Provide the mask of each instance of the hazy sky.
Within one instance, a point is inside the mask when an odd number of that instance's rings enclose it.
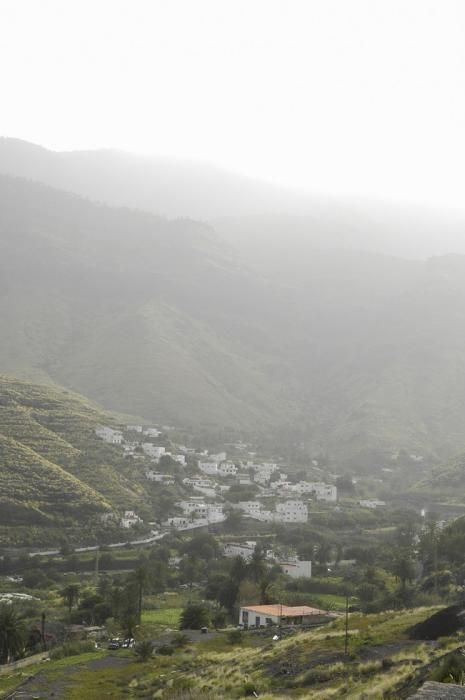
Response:
[[[463,206],[465,152],[465,1],[457,0],[0,0],[0,134],[24,138],[59,150],[110,146],[146,153],[178,156],[211,161],[244,173],[319,191],[393,197]]]

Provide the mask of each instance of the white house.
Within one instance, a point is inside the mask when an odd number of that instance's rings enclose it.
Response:
[[[315,496],[317,500],[332,502],[337,501],[337,486],[332,485],[321,482],[311,482],[301,481],[292,487],[293,490],[300,494],[307,493]]]
[[[258,514],[257,516],[253,516],[255,517],[259,520],[263,522],[273,522],[275,519],[275,513],[270,510],[268,510],[262,509]]]
[[[120,524],[122,528],[128,529],[138,524],[143,522],[141,518],[132,510],[128,510],[124,512],[123,516],[120,521]]]
[[[172,527],[177,530],[190,530],[199,528],[204,527],[208,527],[209,523],[207,519],[198,519],[192,520],[186,517],[171,517],[163,524],[168,527]]]
[[[307,606],[289,606],[277,604],[272,605],[256,605],[244,606],[240,608],[239,619],[239,624],[247,628],[253,627],[257,628],[280,624],[287,625],[301,625],[315,623],[327,619],[328,612]]]
[[[218,463],[215,461],[209,461],[207,462],[199,461],[198,466],[199,470],[203,473],[209,475],[218,475]]]
[[[174,461],[178,463],[182,466],[186,466],[186,457],[182,454],[174,454],[170,455],[173,460]]]
[[[203,488],[211,488],[214,486],[214,482],[212,480],[198,477],[193,478],[187,477],[182,480],[185,486],[190,486],[194,488],[198,487]]]
[[[281,475],[280,474],[280,479],[271,483],[270,486],[273,490],[292,490],[293,486],[294,486],[293,482],[291,482],[281,477],[285,477],[285,475]]]
[[[149,469],[146,473],[146,478],[151,481],[163,483],[169,485],[175,484],[175,480],[172,475],[159,473]]]
[[[202,512],[206,505],[204,497],[192,497],[188,500],[184,500],[180,501],[175,504],[178,507],[183,511],[184,515],[191,515],[197,512]]]
[[[166,451],[164,447],[154,445],[151,443],[142,443],[142,449],[145,455],[155,459],[160,459],[161,456],[165,454]]]
[[[127,425],[126,428],[127,431],[131,432],[142,433],[143,429],[144,428],[140,425]]]
[[[236,465],[233,462],[225,461],[218,466],[218,474],[223,477],[234,476],[237,474],[238,470]]]
[[[239,556],[241,556],[245,561],[249,561],[252,557],[256,546],[256,541],[247,541],[243,543],[226,543],[223,549],[223,553],[225,557],[232,558]]]
[[[302,561],[296,558],[285,562],[278,562],[279,565],[284,573],[288,575],[292,578],[297,578],[304,577],[311,578],[312,574],[312,561]]]
[[[223,451],[223,452],[218,453],[209,455],[209,460],[213,462],[219,463],[225,461],[227,458],[227,453]]]
[[[366,508],[375,509],[378,507],[387,505],[384,501],[383,501],[375,499],[369,500],[371,499],[364,499],[366,500],[361,500],[359,501],[359,505]]]
[[[143,430],[143,434],[148,437],[156,438],[160,436],[162,432],[158,429],[154,427],[150,427]]]
[[[263,505],[258,501],[241,501],[235,506],[241,510],[245,513],[249,515],[255,516],[259,514]]]
[[[192,519],[187,516],[182,517],[178,516],[175,516],[168,518],[164,525],[170,527],[172,527],[177,530],[188,529],[192,523]]]
[[[116,430],[106,426],[100,426],[95,429],[95,434],[100,438],[106,442],[110,444],[122,444],[123,440],[123,435],[120,430]]]
[[[307,522],[308,518],[308,510],[307,506],[303,501],[295,500],[287,500],[287,501],[276,504],[276,510],[275,519],[279,522],[301,522],[299,523]]]

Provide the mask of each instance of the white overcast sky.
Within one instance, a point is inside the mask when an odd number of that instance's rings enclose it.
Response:
[[[20,137],[58,150],[105,147],[209,161],[243,173],[315,191],[405,199],[464,208],[465,118],[465,0],[0,0],[0,135]]]

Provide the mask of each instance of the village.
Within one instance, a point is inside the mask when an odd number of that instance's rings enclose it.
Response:
[[[174,514],[163,522],[163,526],[181,531],[207,526],[224,520],[226,506],[241,511],[245,517],[264,522],[293,523],[304,523],[308,521],[308,501],[313,500],[336,504],[337,500],[337,487],[332,484],[302,480],[292,481],[277,462],[229,459],[226,451],[209,454],[207,450],[197,452],[180,444],[174,453],[153,442],[163,433],[156,427],[145,428],[140,425],[127,425],[125,432],[106,426],[96,428],[96,435],[107,443],[120,446],[126,458],[139,459],[144,463],[145,479],[164,484],[174,484],[174,474],[159,471],[160,462],[168,457],[183,468],[190,467],[182,482],[186,489],[193,494],[186,499],[178,501],[175,505],[179,514]],[[248,487],[255,486],[256,498],[228,502],[228,492],[236,486],[243,487],[246,494]],[[134,511],[126,511],[120,521],[121,527],[128,528],[142,521]],[[125,434],[130,434],[130,438],[125,439]]]
[[[123,429],[117,429],[107,426],[99,426],[95,431],[98,438],[121,449],[125,457],[140,462],[145,480],[162,485],[174,485],[175,477],[172,471],[165,473],[161,470],[168,458],[186,473],[182,478],[182,485],[189,495],[175,502],[173,511],[161,524],[161,532],[196,530],[224,522],[231,511],[239,512],[241,517],[264,523],[298,524],[308,522],[310,503],[320,501],[337,506],[337,487],[333,484],[291,478],[276,461],[256,460],[251,452],[241,459],[229,457],[226,451],[211,453],[206,450],[199,451],[182,445],[176,445],[170,450],[159,444],[163,428],[138,425],[128,425]],[[301,561],[291,555],[284,561],[270,551],[265,553],[269,561],[277,561],[284,571],[292,577],[311,576],[311,561]],[[229,542],[224,545],[224,555],[228,557],[242,556],[245,561],[251,560],[256,544],[255,540],[237,543]],[[122,513],[118,523],[122,529],[129,529],[143,524],[142,518],[132,509]],[[253,492],[253,499],[246,496]],[[238,446],[244,452],[244,445]]]

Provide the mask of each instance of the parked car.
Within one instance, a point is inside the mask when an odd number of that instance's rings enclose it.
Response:
[[[119,639],[112,639],[110,640],[109,641],[107,647],[110,650],[120,649],[121,643]]]
[[[124,639],[121,645],[122,648],[133,648],[135,645],[135,640],[132,638],[126,638],[128,639]]]
[[[208,628],[204,626],[204,627],[201,628],[201,633],[203,634],[207,634],[208,632]]]

